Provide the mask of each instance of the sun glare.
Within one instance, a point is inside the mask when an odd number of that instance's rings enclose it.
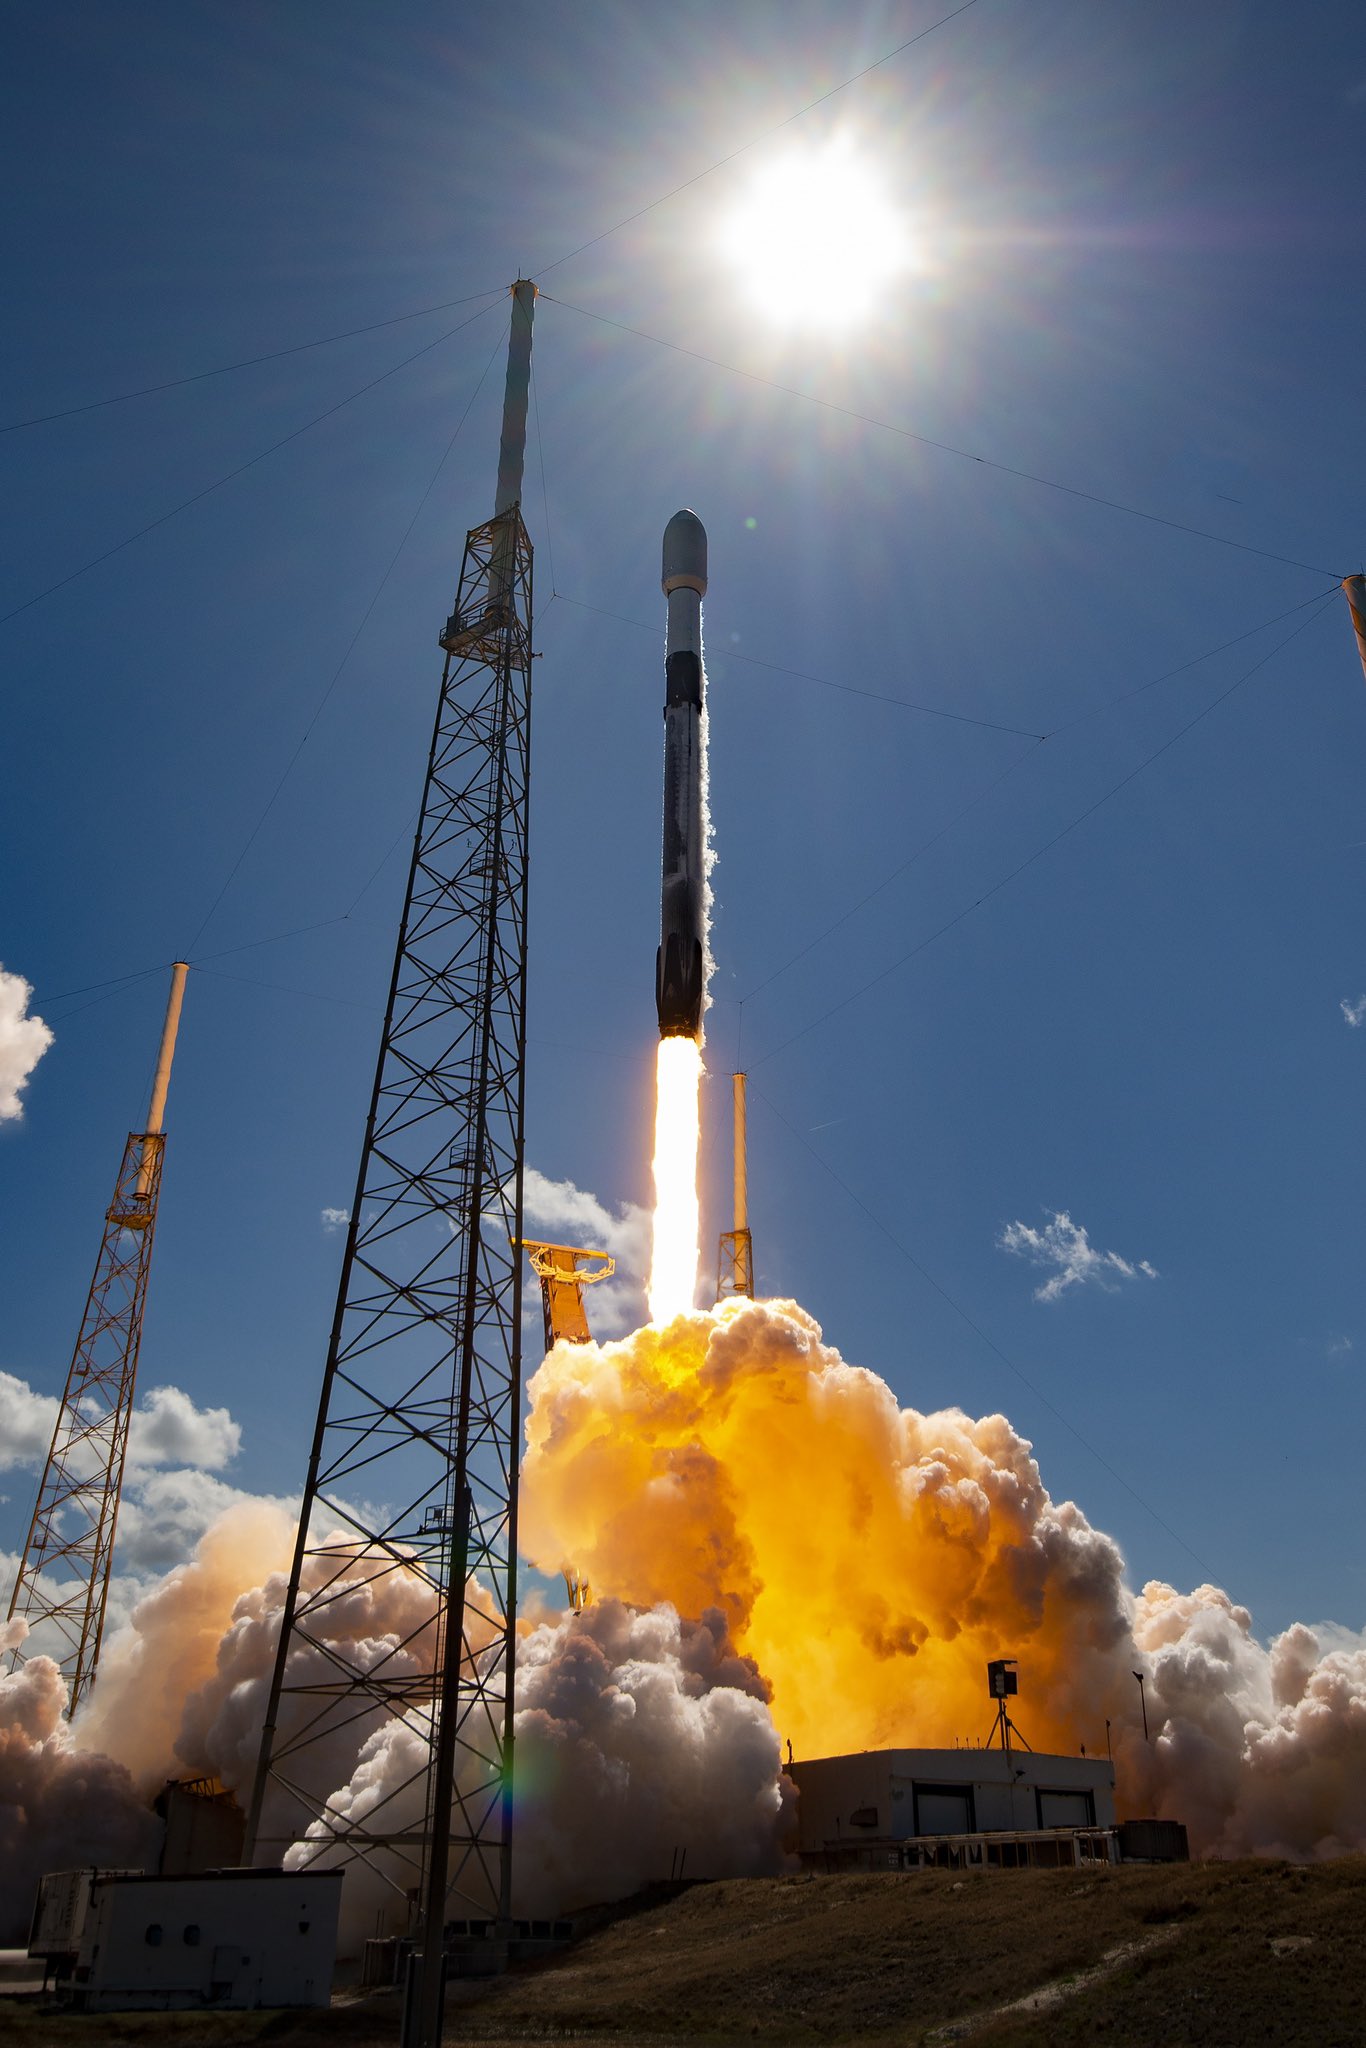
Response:
[[[889,275],[907,266],[906,226],[877,178],[846,145],[831,144],[816,152],[792,152],[758,172],[722,229],[722,252],[739,268],[748,295],[767,316],[778,324],[837,327],[867,312]]]

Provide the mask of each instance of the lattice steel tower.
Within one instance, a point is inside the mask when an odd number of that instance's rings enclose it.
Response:
[[[247,1860],[272,1862],[307,1831],[331,1865],[361,1858],[391,1890],[395,1926],[417,1918],[434,1945],[448,1916],[506,1922],[509,1912],[520,1342],[532,552],[520,511],[535,285],[515,284],[495,517],[468,533],[454,611],[440,637],[446,658],[281,1633],[248,1824]],[[362,1818],[329,1805],[365,1735],[386,1728],[408,1763]],[[404,1616],[393,1641],[357,1629],[360,1610]]]
[[[29,1621],[27,1643],[10,1656],[13,1671],[27,1653],[53,1655],[69,1685],[68,1715],[95,1683],[108,1593],[166,1141],[162,1125],[187,967],[175,962],[145,1131],[128,1135],[83,1316],[8,1613]]]

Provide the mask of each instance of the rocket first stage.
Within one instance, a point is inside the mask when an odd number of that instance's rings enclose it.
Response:
[[[707,536],[701,521],[690,510],[679,510],[664,531],[662,585],[667,601],[667,619],[661,916],[661,931],[656,970],[656,997],[660,1036],[700,1037],[703,1005],[704,896],[704,822],[702,812],[702,732],[703,690],[701,602],[707,588]]]

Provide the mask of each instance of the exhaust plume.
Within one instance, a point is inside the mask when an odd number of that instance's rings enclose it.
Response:
[[[653,1167],[656,1201],[653,1222],[652,1261],[648,1294],[651,1323],[665,1324],[692,1309],[696,1290],[700,1240],[700,1214],[697,1182],[701,1054],[698,1042],[677,1035],[661,1039],[658,1046],[656,1120]]]
[[[995,1655],[1020,1659],[1020,1728],[1034,1747],[1102,1754],[1110,1719],[1121,1809],[1186,1821],[1196,1854],[1319,1857],[1366,1849],[1366,1640],[1326,1623],[1258,1643],[1248,1613],[1216,1587],[1127,1589],[1120,1550],[1071,1503],[1050,1498],[1028,1444],[1003,1417],[903,1409],[878,1376],[846,1363],[797,1304],[734,1299],[608,1343],[554,1347],[533,1380],[522,1496],[523,1551],[548,1572],[570,1559],[599,1596],[584,1613],[528,1618],[519,1634],[515,1857],[518,1912],[545,1915],[625,1892],[686,1856],[690,1875],[776,1870],[794,1793],[780,1771],[780,1734],[803,1755],[982,1739],[991,1721],[984,1666]],[[155,1854],[159,1831],[144,1802],[167,1774],[209,1774],[249,1797],[284,1599],[292,1531],[274,1503],[237,1503],[141,1602],[106,1649],[92,1703],[68,1730],[60,1673],[40,1656],[0,1683],[0,1940],[21,1938],[41,1871],[90,1861],[134,1868]],[[419,1794],[424,1745],[415,1724],[378,1714],[336,1730],[316,1762],[337,1835],[384,1803],[397,1818]],[[420,1577],[356,1555],[353,1581],[328,1617],[329,1635],[355,1664],[399,1656],[410,1671],[431,1669],[431,1592]],[[349,1865],[345,1919],[353,1938],[404,1918],[402,1894]],[[295,1863],[339,1854],[314,1837],[290,1852]],[[1144,1671],[1151,1741],[1143,1740],[1134,1670]]]
[[[1071,1503],[1051,1500],[1029,1446],[1003,1417],[903,1409],[878,1376],[846,1363],[796,1303],[734,1299],[611,1344],[555,1347],[533,1380],[521,1504],[523,1548],[547,1570],[567,1559],[600,1592],[642,1607],[668,1599],[684,1614],[719,1604],[736,1645],[770,1681],[775,1723],[801,1756],[982,1739],[991,1723],[984,1665],[1001,1654],[1021,1661],[1020,1727],[1035,1748],[1103,1753],[1110,1720],[1122,1810],[1186,1820],[1196,1853],[1316,1856],[1366,1847],[1366,1644],[1345,1632],[1293,1628],[1264,1648],[1244,1611],[1213,1586],[1185,1595],[1154,1582],[1135,1597],[1125,1585],[1120,1550]],[[1144,1668],[1152,1743],[1143,1742],[1134,1669]]]

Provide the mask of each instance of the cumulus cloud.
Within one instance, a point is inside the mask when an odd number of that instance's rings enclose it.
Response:
[[[24,1381],[7,1372],[0,1371],[0,1470],[41,1464],[47,1458],[60,1403],[56,1397],[39,1394]]]
[[[181,1563],[220,1516],[243,1504],[258,1503],[273,1512],[294,1513],[294,1502],[249,1493],[214,1476],[238,1454],[242,1430],[226,1407],[201,1408],[178,1386],[152,1387],[135,1408],[130,1427],[116,1551],[117,1574],[110,1585],[108,1628],[118,1625],[145,1592],[149,1578]],[[0,1372],[0,1468],[41,1470],[46,1461],[60,1406],[58,1397],[41,1394],[12,1373]],[[18,1560],[3,1582],[12,1584]]]
[[[1340,1009],[1347,1024],[1353,1028],[1360,1028],[1366,1020],[1366,994],[1362,994],[1354,1003],[1342,998],[1340,1002]]]
[[[26,1014],[33,987],[21,976],[0,967],[0,1121],[19,1119],[22,1115],[20,1093],[43,1054],[53,1042],[53,1032],[39,1016]]]
[[[1067,1211],[1054,1211],[1042,1231],[1016,1220],[1005,1227],[997,1241],[1000,1248],[1028,1259],[1033,1265],[1052,1269],[1047,1279],[1035,1291],[1034,1298],[1042,1302],[1059,1300],[1068,1288],[1088,1284],[1111,1290],[1120,1279],[1132,1279],[1142,1275],[1156,1280],[1158,1270],[1147,1260],[1132,1261],[1113,1251],[1101,1251],[1092,1246],[1085,1228],[1074,1223]]]
[[[172,1465],[191,1466],[213,1471],[232,1461],[240,1448],[241,1428],[226,1408],[199,1409],[189,1395],[173,1385],[151,1388],[135,1411],[130,1425],[128,1461],[130,1472]]]
[[[629,1201],[614,1210],[570,1180],[556,1181],[530,1167],[524,1173],[524,1225],[527,1235],[610,1253],[618,1263],[614,1278],[588,1290],[585,1297],[590,1327],[598,1337],[618,1336],[638,1326],[645,1319],[644,1288],[651,1252],[651,1212]]]
[[[347,1226],[351,1219],[351,1212],[348,1208],[324,1207],[320,1212],[322,1228],[325,1234],[333,1234]]]
[[[168,1465],[189,1466],[205,1472],[220,1469],[237,1455],[242,1430],[226,1408],[199,1408],[188,1394],[174,1385],[151,1388],[133,1412],[124,1482],[135,1489],[149,1473]],[[41,1467],[47,1458],[60,1407],[59,1397],[40,1393],[14,1374],[0,1371],[0,1469]]]
[[[137,1578],[168,1570],[182,1562],[223,1514],[233,1507],[256,1505],[283,1511],[292,1509],[292,1503],[250,1493],[196,1468],[174,1468],[133,1475],[125,1488],[118,1529],[117,1560],[121,1571]]]

